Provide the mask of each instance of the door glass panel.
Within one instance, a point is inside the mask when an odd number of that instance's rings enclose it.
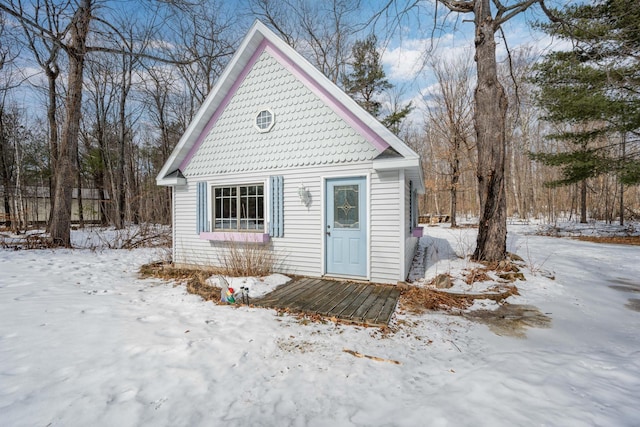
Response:
[[[334,188],[334,228],[359,228],[359,205],[358,207],[359,197],[358,195],[359,189],[358,185],[336,185]]]

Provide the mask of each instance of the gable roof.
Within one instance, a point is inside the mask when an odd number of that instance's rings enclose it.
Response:
[[[333,165],[355,163],[371,162],[381,153],[302,81],[294,75],[271,54],[272,49],[265,48],[229,101],[211,129],[199,138],[195,146],[199,146],[182,171],[186,177],[195,179],[233,173],[245,174],[255,172],[262,175],[278,173],[282,170],[315,167],[329,168]],[[260,132],[256,126],[257,117],[264,111],[269,111],[273,124],[268,131]]]
[[[158,185],[178,185],[184,182],[184,177],[177,176],[175,171],[183,171],[229,103],[262,52],[266,51],[317,95],[323,102],[329,106],[346,122],[369,142],[380,155],[373,161],[375,170],[406,169],[418,184],[417,188],[419,192],[424,192],[424,187],[419,156],[383,125],[366,111],[292,48],[259,21],[255,21],[230,62],[205,100],[156,178]],[[389,156],[388,152],[395,152],[399,155]]]

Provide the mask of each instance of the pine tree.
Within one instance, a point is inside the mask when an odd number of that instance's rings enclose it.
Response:
[[[377,49],[377,37],[372,34],[364,40],[355,41],[352,52],[351,72],[344,75],[342,82],[345,92],[353,98],[366,110],[394,133],[399,133],[401,123],[413,109],[411,103],[393,110],[386,117],[381,117],[382,111],[381,95],[386,91],[395,87],[387,79],[380,60],[380,54]]]
[[[563,185],[577,182],[609,172],[616,172],[620,181],[625,184],[640,184],[640,153],[637,146],[640,141],[640,3],[621,0],[608,0],[590,4],[572,5],[559,12],[560,21],[542,26],[549,33],[572,42],[574,47],[571,51],[551,52],[537,67],[532,80],[539,85],[538,102],[546,111],[546,119],[554,123],[569,125],[570,130],[552,135],[553,139],[569,141],[575,144],[575,150],[556,153],[535,153],[533,158],[549,165],[560,166],[562,171],[562,179],[549,182],[549,185]],[[607,143],[598,144],[593,143],[606,138]]]

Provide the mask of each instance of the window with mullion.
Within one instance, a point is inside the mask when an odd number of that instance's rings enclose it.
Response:
[[[264,187],[261,183],[260,184],[244,185],[225,187],[214,187],[214,217],[215,230],[240,231],[247,231],[260,232],[264,231]]]

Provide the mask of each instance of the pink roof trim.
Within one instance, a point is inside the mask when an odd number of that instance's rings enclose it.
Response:
[[[247,63],[223,99],[206,125],[200,133],[194,145],[192,146],[187,155],[180,164],[179,169],[183,171],[210,131],[219,118],[231,99],[235,94],[237,90],[261,54],[267,42],[265,38],[260,44]]]
[[[179,169],[184,171],[186,167],[214,125],[261,54],[265,50],[275,57],[282,65],[304,83],[327,104],[333,107],[334,111],[350,125],[361,133],[380,153],[389,147],[388,143],[361,120],[348,108],[340,102],[326,89],[311,77],[296,63],[265,38],[260,44],[247,63],[201,132],[196,141],[180,164]]]
[[[300,66],[285,55],[276,47],[272,43],[268,42],[266,46],[266,50],[280,61],[280,63],[298,78],[304,82],[311,89],[326,103],[332,106],[334,110],[341,117],[349,124],[360,132],[380,153],[390,147],[388,143],[361,120],[348,108],[340,102],[321,85],[307,74]]]

